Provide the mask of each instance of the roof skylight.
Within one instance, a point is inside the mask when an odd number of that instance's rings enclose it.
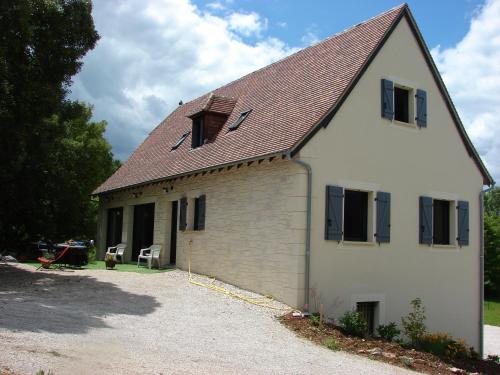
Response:
[[[229,131],[236,130],[245,119],[250,113],[252,110],[250,109],[242,112],[241,113],[239,117],[238,117],[234,123],[229,126]]]
[[[171,147],[171,150],[175,150],[176,149],[180,146],[190,133],[190,131],[186,131]]]

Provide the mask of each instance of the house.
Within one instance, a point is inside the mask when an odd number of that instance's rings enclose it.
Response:
[[[135,261],[140,248],[155,243],[162,245],[162,263],[212,276],[247,289],[270,295],[295,307],[313,311],[322,303],[328,316],[337,318],[349,309],[363,310],[372,331],[379,324],[398,321],[409,312],[409,302],[418,296],[426,307],[428,329],[447,332],[480,349],[481,323],[480,194],[484,186],[494,183],[469,139],[406,3],[180,106],[153,130],[124,165],[94,192],[100,197],[98,248],[102,257],[106,246],[124,242],[128,245],[126,256]]]

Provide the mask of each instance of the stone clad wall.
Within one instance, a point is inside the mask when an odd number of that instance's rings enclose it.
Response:
[[[154,242],[163,245],[162,263],[167,265],[170,255],[170,236],[171,202],[184,197],[188,197],[188,228],[185,232],[177,231],[177,267],[187,270],[189,263],[193,272],[209,275],[250,290],[269,295],[296,307],[302,307],[304,280],[304,252],[306,213],[306,175],[300,166],[285,160],[255,162],[248,166],[186,178],[174,182],[137,189],[143,193],[139,198],[133,198],[131,191],[114,195],[111,201],[101,200],[99,249],[104,254],[106,208],[124,206],[124,220],[122,240],[132,245],[133,205],[155,202],[155,217]],[[193,231],[194,199],[202,194],[206,194],[206,218],[204,231]],[[167,194],[162,188],[174,186]]]

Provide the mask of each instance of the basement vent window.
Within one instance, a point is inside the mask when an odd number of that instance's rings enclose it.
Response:
[[[237,129],[250,113],[252,111],[251,109],[243,112],[241,112],[241,113],[237,120],[232,124],[229,127],[229,131],[232,131]]]
[[[184,141],[190,133],[190,131],[187,131],[171,146],[171,150],[176,150]]]

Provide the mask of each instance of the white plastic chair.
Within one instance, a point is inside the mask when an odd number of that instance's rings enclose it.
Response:
[[[161,245],[152,245],[148,248],[140,249],[140,253],[138,257],[137,266],[139,267],[141,260],[146,260],[149,269],[153,268],[152,267],[152,264],[155,260],[159,269],[160,267],[160,261]]]
[[[120,261],[118,262],[124,263],[124,253],[126,249],[126,245],[125,243],[121,243],[117,245],[112,247],[108,247],[106,254],[107,255],[112,255],[114,260],[117,262]]]

